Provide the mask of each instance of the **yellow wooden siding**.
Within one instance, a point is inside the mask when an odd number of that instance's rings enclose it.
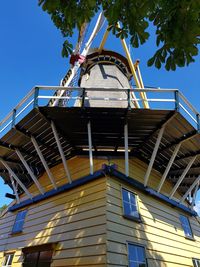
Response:
[[[67,161],[68,166],[72,181],[74,181],[89,174],[90,172],[89,162],[88,158],[84,157],[73,157]],[[51,168],[51,171],[54,177],[57,187],[61,186],[69,182],[68,181],[68,180],[65,172],[62,163],[61,163]],[[41,185],[45,190],[46,191],[53,189],[53,185],[52,185],[46,172],[39,178],[39,181]],[[101,169],[103,164],[108,161],[101,159],[94,159],[94,171]],[[40,193],[34,183],[29,189],[30,193],[34,196],[40,194]],[[21,201],[27,199],[27,197],[24,193],[21,197]]]
[[[1,228],[0,251],[6,252],[20,248],[39,245],[47,243],[58,243],[55,251],[53,255],[53,261],[52,266],[67,266],[74,265],[79,266],[91,264],[93,266],[105,266],[106,242],[106,178],[101,178],[84,185],[80,186],[69,191],[50,198],[28,207],[28,212],[26,216],[23,232],[19,234],[12,235],[11,232],[17,212],[11,213],[7,213],[2,220]],[[12,266],[16,267],[21,266],[22,259],[20,251],[16,251]],[[4,254],[0,253],[0,265],[2,262]],[[9,221],[5,224],[6,218]]]
[[[199,224],[195,218],[191,217],[189,218],[194,235],[195,241],[186,239],[179,219],[179,214],[185,214],[180,211],[152,198],[148,195],[146,195],[125,184],[121,184],[121,182],[110,177],[107,182],[107,247],[108,251],[107,258],[108,266],[127,266],[128,262],[127,253],[127,242],[131,242],[143,245],[146,247],[146,254],[149,266],[165,266],[169,267],[176,266],[193,266],[192,262],[192,258],[200,258],[200,237]],[[123,218],[123,214],[121,190],[122,187],[126,188],[137,194],[139,210],[142,222],[140,223]]]
[[[194,218],[190,218],[191,225],[196,241],[185,239],[184,234],[179,219],[180,212],[176,209],[147,195],[144,194],[125,184],[123,186],[138,194],[140,212],[142,217],[142,223],[133,222],[122,217],[122,206],[121,189],[122,185],[117,179],[105,177],[95,180],[64,193],[62,193],[27,207],[28,211],[25,221],[23,233],[14,235],[10,235],[17,212],[11,213],[6,213],[0,220],[0,251],[6,252],[17,249],[13,262],[13,267],[20,267],[22,260],[22,253],[20,248],[54,242],[58,242],[54,253],[52,266],[60,267],[63,266],[96,266],[100,267],[107,266],[127,266],[127,249],[126,245],[127,241],[141,244],[147,247],[148,266],[165,266],[169,267],[186,266],[192,266],[192,257],[200,258],[200,236],[199,223]],[[89,174],[89,162],[88,158],[80,157],[75,157],[68,162],[73,181],[77,179]],[[143,183],[147,165],[136,159],[130,159],[130,176]],[[62,163],[52,168],[52,172],[55,176],[57,187],[67,183],[67,179],[64,172]],[[148,185],[154,189],[158,186],[161,176],[157,171],[152,170]],[[39,180],[46,192],[53,188],[46,174],[45,173]],[[117,165],[119,171],[124,172],[124,159],[114,159],[109,162]],[[94,159],[95,170],[101,169],[103,163],[109,164],[106,159]],[[172,188],[170,182],[165,182],[162,193],[168,194]],[[29,189],[32,194],[36,195],[39,193],[34,184]],[[4,253],[0,253],[0,264],[3,259]],[[21,199],[27,199],[24,194]],[[180,198],[177,192],[176,197]]]

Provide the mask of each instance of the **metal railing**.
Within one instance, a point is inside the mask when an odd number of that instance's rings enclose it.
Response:
[[[166,89],[138,88],[125,89],[107,88],[88,88],[52,86],[35,86],[19,103],[0,123],[0,137],[11,128],[25,115],[33,109],[39,106],[46,106],[51,99],[59,100],[63,100],[67,101],[67,107],[73,107],[75,102],[79,101],[81,107],[85,107],[86,101],[105,101],[105,108],[107,103],[111,101],[124,102],[129,109],[133,108],[132,102],[136,102],[142,106],[144,99],[140,98],[140,93],[144,91],[147,95],[147,99],[144,101],[148,101],[151,109],[164,109],[175,110],[179,112],[200,132],[200,117],[199,113],[179,90],[175,89]],[[122,93],[123,97],[105,97],[103,92],[110,92],[127,93],[123,95]],[[67,92],[71,91],[71,94],[60,96],[54,96],[55,91],[62,90]],[[89,96],[89,91],[98,92],[98,97]]]

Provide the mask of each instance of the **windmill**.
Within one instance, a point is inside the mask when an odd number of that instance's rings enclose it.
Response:
[[[72,54],[71,53],[70,62],[71,67],[70,68],[64,77],[61,81],[60,86],[66,87],[73,86],[73,81],[78,79],[78,73],[81,66],[85,60],[88,54],[93,42],[95,38],[102,28],[106,20],[102,11],[99,15],[93,30],[87,42],[83,44],[85,38],[88,26],[88,23],[84,23],[81,28],[80,33],[79,31],[78,41]],[[125,39],[123,38],[121,41],[131,72],[137,88],[144,89],[144,86],[139,66],[139,59],[134,64],[133,62]],[[57,99],[53,98],[49,101],[49,106],[55,106],[59,104],[59,98],[57,97],[61,97],[64,95],[70,95],[72,91],[68,90],[68,91],[60,89],[56,91],[54,95]],[[104,33],[103,37],[98,49],[99,55],[102,51],[110,31],[110,26],[108,26]],[[149,108],[147,97],[145,92],[141,92],[140,95],[142,102],[144,108]],[[139,108],[140,106],[134,93],[132,91],[131,93],[133,100],[132,107]],[[84,47],[81,53],[81,49],[82,44]],[[121,28],[119,22],[117,27]]]

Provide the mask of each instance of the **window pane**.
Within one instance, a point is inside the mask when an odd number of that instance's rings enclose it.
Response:
[[[131,267],[138,267],[138,264],[134,262],[130,262],[129,265]]]
[[[134,267],[146,267],[146,263],[145,252],[144,247],[132,244],[128,244],[128,252],[129,266]]]
[[[188,218],[182,215],[180,215],[180,219],[183,230],[184,230],[185,236],[192,237],[193,237],[192,231],[190,225]]]
[[[5,260],[4,258],[3,266],[6,266],[9,258],[9,255],[5,255]]]
[[[139,247],[138,245],[137,249],[138,261],[143,262],[145,262],[145,258],[144,249],[143,247]]]
[[[123,204],[124,210],[124,214],[129,216],[139,218],[139,215],[136,202],[136,196],[134,195],[135,194],[124,189],[122,189]]]
[[[17,233],[22,231],[24,223],[25,217],[27,213],[27,210],[22,211],[18,212],[17,216],[16,217],[12,232],[13,233]]]
[[[11,265],[13,260],[14,254],[10,254],[10,257],[9,257],[7,265]]]
[[[193,262],[193,266],[196,267],[200,267],[200,260],[198,259],[194,259],[192,260]]]
[[[130,215],[134,217],[139,217],[139,214],[137,210],[137,207],[133,205],[131,205],[130,208],[131,210]]]
[[[136,198],[134,194],[132,193],[130,193],[130,200],[131,204],[135,205],[136,207]]]
[[[124,214],[127,215],[131,215],[131,206],[126,202],[124,202]]]
[[[123,201],[129,202],[129,200],[128,191],[124,189],[122,189]]]
[[[129,244],[128,246],[128,250],[129,260],[132,261],[138,260],[137,259],[137,251],[135,250],[137,250],[136,246],[132,245]]]

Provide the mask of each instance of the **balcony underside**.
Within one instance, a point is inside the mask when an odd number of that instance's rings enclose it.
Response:
[[[87,124],[90,120],[92,137],[93,153],[94,156],[124,156],[124,125],[128,123],[128,135],[129,157],[137,157],[149,164],[158,136],[159,131],[165,123],[166,124],[153,166],[158,171],[163,174],[177,145],[181,142],[181,145],[176,157],[168,173],[167,178],[171,183],[175,185],[190,161],[192,157],[197,156],[178,188],[179,193],[184,194],[193,183],[200,173],[200,148],[200,136],[195,129],[181,114],[171,110],[132,109],[120,108],[84,108],[74,107],[70,108],[62,107],[40,107],[33,110],[27,115],[5,135],[0,139],[0,156],[9,166],[27,188],[33,183],[33,181],[16,153],[16,149],[20,150],[25,160],[28,164],[36,177],[40,177],[44,172],[44,168],[32,142],[31,137],[35,138],[46,161],[49,167],[55,166],[62,161],[52,130],[51,123],[53,121],[57,129],[60,142],[62,146],[65,158],[67,159],[76,155],[88,155],[88,133]],[[11,186],[9,172],[1,162],[0,165],[0,174],[3,178],[5,182]]]

